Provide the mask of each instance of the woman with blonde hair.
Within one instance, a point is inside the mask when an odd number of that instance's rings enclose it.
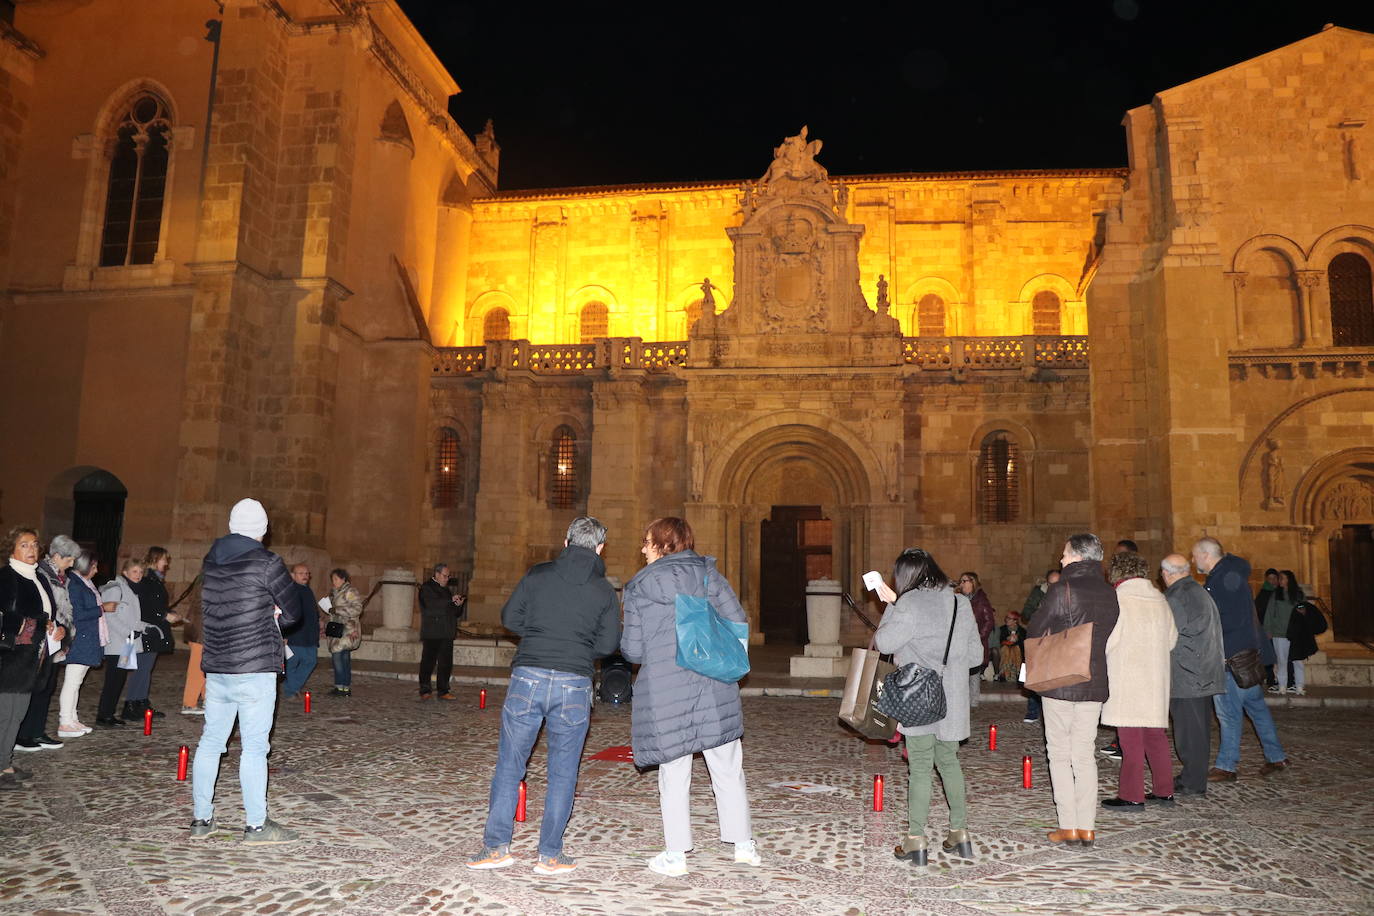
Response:
[[[641,551],[647,563],[625,586],[621,652],[628,661],[641,664],[634,686],[632,737],[634,763],[642,768],[656,765],[666,848],[647,863],[650,871],[676,877],[688,874],[686,853],[693,848],[689,797],[694,754],[703,753],[716,799],[721,841],[734,844],[734,862],[754,866],[761,864],[752,829],[742,758],[743,717],[738,684],[719,682],[676,664],[676,595],[705,596],[721,618],[744,623],[748,619],[731,586],[717,570],[715,558],[697,555],[691,526],[679,517],[655,519],[647,528]]]
[[[143,626],[138,595],[134,587],[146,573],[142,559],[128,558],[122,564],[120,574],[101,588],[101,600],[109,639],[104,647],[105,674],[95,724],[100,727],[116,727],[125,724],[125,719],[116,716],[116,707],[127,680],[128,670],[119,666],[120,656],[131,638],[137,643]],[[126,715],[134,712],[132,704],[125,702]]]

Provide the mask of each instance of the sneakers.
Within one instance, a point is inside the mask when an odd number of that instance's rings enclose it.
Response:
[[[1039,722],[1039,717],[1025,717],[1022,721],[1026,724],[1031,724]]]
[[[42,750],[44,745],[40,744],[39,739],[29,738],[21,738],[16,740],[14,750],[18,752],[36,752]]]
[[[180,712],[182,715],[197,716],[205,716],[205,711],[203,706],[182,706]]]
[[[660,853],[648,862],[648,869],[658,874],[675,877],[684,876],[688,873],[685,853],[664,851]]]
[[[756,867],[761,865],[761,858],[757,850],[756,841],[752,840],[735,844],[735,855],[734,860],[736,864],[745,864]]]
[[[1293,687],[1289,689],[1289,693],[1293,695],[1301,696],[1305,696],[1306,692],[1305,687]]]
[[[207,820],[197,819],[192,821],[190,829],[190,839],[208,839],[213,833],[217,832],[216,822],[213,817]]]
[[[535,873],[543,875],[555,875],[568,873],[576,869],[577,865],[574,859],[563,854],[556,856],[540,857],[533,869]]]
[[[1120,761],[1122,760],[1122,753],[1119,745],[1116,741],[1098,750],[1099,754],[1105,758]]]
[[[510,854],[508,845],[504,844],[494,847],[483,847],[479,855],[465,863],[468,868],[477,870],[503,868],[512,865],[515,861],[514,857]]]
[[[92,729],[78,722],[60,724],[58,731],[59,738],[74,738],[81,737],[91,732]]]
[[[351,688],[347,687],[340,687],[336,686],[330,691],[328,695],[338,697],[347,697],[351,696]]]
[[[1277,685],[1277,684],[1268,688],[1268,693],[1273,694],[1282,694],[1286,692],[1284,688]]]
[[[268,818],[260,828],[245,827],[242,841],[243,845],[253,846],[264,845],[278,845],[294,842],[299,839],[299,833],[282,826]]]
[[[36,739],[39,746],[45,749],[59,749],[63,747],[63,742],[44,733]]]

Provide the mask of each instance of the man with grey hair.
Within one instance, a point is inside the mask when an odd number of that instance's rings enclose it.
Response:
[[[1174,617],[1178,638],[1171,652],[1171,685],[1170,714],[1173,724],[1175,748],[1183,767],[1176,782],[1175,794],[1204,796],[1207,789],[1212,697],[1225,692],[1222,632],[1217,606],[1210,595],[1192,576],[1191,564],[1182,554],[1167,555],[1161,563],[1162,578],[1166,587],[1165,596]]]
[[[576,868],[575,860],[563,854],[563,834],[571,812],[592,701],[592,677],[595,661],[613,652],[619,645],[621,630],[619,605],[601,557],[607,529],[596,519],[585,515],[570,523],[563,550],[555,560],[533,566],[517,585],[502,611],[502,624],[521,638],[501,716],[498,758],[489,794],[489,813],[483,836],[483,850],[465,864],[472,869],[502,868],[516,862],[510,851],[518,789],[541,726],[545,726],[548,751],[547,784],[535,872],[544,875],[563,874]]]
[[[431,578],[420,587],[418,597],[421,610],[421,622],[420,637],[422,645],[419,672],[419,691],[421,700],[431,699],[431,676],[436,674],[436,663],[439,700],[456,700],[450,689],[453,653],[458,624],[462,618],[466,596],[453,593],[449,587],[451,572],[448,564],[440,562],[434,565]]]
[[[1228,659],[1248,649],[1259,650],[1263,661],[1265,642],[1261,634],[1249,585],[1250,564],[1245,559],[1225,552],[1219,540],[1204,536],[1195,543],[1192,552],[1197,569],[1207,575],[1205,587],[1217,606],[1222,634],[1224,658]],[[1221,733],[1216,762],[1207,777],[1212,782],[1236,781],[1240,754],[1241,732],[1245,715],[1251,719],[1266,759],[1258,772],[1262,777],[1286,770],[1290,764],[1278,737],[1276,728],[1264,698],[1262,681],[1247,688],[1240,688],[1228,666],[1223,679],[1224,691],[1212,698]]]
[[[1084,533],[1070,537],[1063,548],[1061,581],[1049,586],[1028,630],[1028,638],[1043,637],[1091,622],[1092,626],[1088,681],[1041,691],[1047,750],[1059,829],[1047,833],[1051,843],[1090,846],[1095,842],[1095,817],[1097,809],[1097,764],[1093,745],[1102,707],[1109,696],[1106,645],[1121,613],[1114,589],[1106,583],[1102,567],[1103,547],[1094,534]],[[1027,643],[1028,666],[1035,660],[1031,644]]]

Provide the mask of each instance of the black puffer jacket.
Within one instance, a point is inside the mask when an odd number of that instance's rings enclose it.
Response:
[[[1105,580],[1100,560],[1081,560],[1067,566],[1062,572],[1060,581],[1050,585],[1028,629],[1028,638],[1038,638],[1089,622],[1093,623],[1089,682],[1043,691],[1042,696],[1060,700],[1082,702],[1105,702],[1109,695],[1108,677],[1105,648],[1107,640],[1117,623],[1120,611],[1115,591]]]
[[[45,613],[39,587],[49,594],[49,606],[55,607],[47,582],[39,575],[37,583],[18,574],[4,559],[0,560],[0,632],[14,643],[11,650],[0,654],[0,694],[27,694],[32,692],[41,670],[47,662],[45,641],[49,616]]]
[[[203,563],[202,606],[202,670],[211,674],[275,673],[282,669],[284,660],[283,638],[274,614],[274,606],[281,609],[280,625],[286,627],[301,618],[299,603],[292,589],[294,583],[280,557],[264,548],[260,542],[242,535],[230,534],[215,540]]]

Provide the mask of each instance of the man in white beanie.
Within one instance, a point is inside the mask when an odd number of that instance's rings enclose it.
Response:
[[[246,822],[242,840],[245,845],[281,844],[298,840],[298,835],[267,818],[267,757],[277,691],[277,677],[285,661],[280,625],[290,625],[302,616],[291,578],[282,559],[260,543],[268,528],[268,517],[262,505],[254,499],[242,499],[232,508],[229,523],[230,533],[216,540],[202,563],[202,668],[206,674],[204,729],[195,754],[192,777],[194,809],[191,839],[205,839],[217,831],[213,802],[220,761],[236,718],[239,723],[242,747],[239,770]]]

